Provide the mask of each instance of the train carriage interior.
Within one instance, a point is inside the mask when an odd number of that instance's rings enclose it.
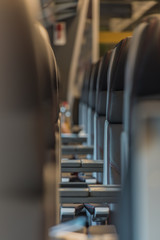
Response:
[[[134,240],[160,240],[160,227],[159,223],[160,213],[160,74],[160,1],[141,0],[0,0],[0,240]]]

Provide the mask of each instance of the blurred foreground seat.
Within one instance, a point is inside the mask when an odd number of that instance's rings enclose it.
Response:
[[[33,29],[32,22],[29,15],[28,10],[25,5],[24,1],[17,0],[13,1],[9,0],[5,0],[0,2],[0,63],[0,153],[0,223],[1,229],[0,234],[0,238],[6,240],[13,239],[44,239],[45,228],[44,223],[43,193],[42,184],[43,181],[42,168],[44,160],[44,143],[42,119],[38,89],[38,76],[35,55]]]
[[[54,144],[54,128],[53,124],[56,120],[52,114],[53,108],[53,102],[51,92],[51,87],[53,84],[47,82],[53,78],[47,75],[54,75],[54,69],[49,63],[54,63],[54,59],[48,45],[47,41],[35,25],[24,2],[26,1],[14,0],[6,0],[0,2],[0,52],[0,127],[1,131],[0,140],[0,217],[0,223],[1,229],[0,234],[0,238],[5,240],[14,239],[48,239],[48,228],[56,223],[55,218],[56,201],[55,197],[58,193],[58,188],[56,188],[56,180],[54,159],[50,164],[46,166],[46,147]],[[48,111],[46,104],[49,100]],[[48,131],[50,138],[46,138]],[[44,77],[46,83],[42,82]]]

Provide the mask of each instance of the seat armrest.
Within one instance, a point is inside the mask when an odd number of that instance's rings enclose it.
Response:
[[[73,167],[71,168],[76,167],[81,167],[81,160],[74,160],[66,159],[62,159],[61,161],[61,165],[62,169],[63,167],[67,168],[68,167]]]
[[[63,182],[65,183],[60,183],[60,188],[87,188],[88,186],[88,184],[84,182]]]
[[[82,155],[93,154],[93,146],[77,145],[79,146],[73,145],[67,145],[69,146],[62,145],[61,150],[63,155]]]
[[[78,134],[61,134],[61,138],[62,144],[78,143],[82,143],[87,142],[87,140],[88,136],[85,134],[82,135]]]
[[[59,189],[60,193],[60,196],[63,197],[68,197],[70,198],[79,196],[80,197],[88,197],[89,195],[89,189],[87,188],[61,188]]]

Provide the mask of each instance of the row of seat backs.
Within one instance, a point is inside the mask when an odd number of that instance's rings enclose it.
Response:
[[[103,58],[99,60],[96,64],[92,65],[90,76],[89,99],[88,105],[94,112],[94,107],[99,116],[101,116],[97,124],[98,132],[96,137],[98,138],[98,146],[97,157],[101,159],[103,158],[103,143],[104,139],[103,136],[105,115],[108,122],[113,123],[117,123],[122,124],[122,113],[123,91],[124,69],[125,62],[124,60],[126,56],[127,48],[129,39],[125,39],[118,44],[115,48],[112,55],[112,51],[107,52]],[[120,139],[115,136],[112,141],[116,141],[116,153],[115,151],[107,156],[116,156],[113,158],[118,158],[118,169],[120,169],[120,156],[119,158],[120,149],[119,145]],[[108,72],[109,64],[111,60],[111,54],[112,56],[112,71],[109,83],[107,83]],[[115,149],[114,144],[110,149]],[[96,90],[96,99],[95,96],[95,88]],[[119,136],[121,131],[118,131]],[[105,106],[107,101],[107,107]],[[94,106],[96,102],[96,107]],[[114,62],[113,60],[114,57]],[[107,95],[108,92],[108,97]]]
[[[85,103],[94,110],[98,111],[101,115],[101,108],[99,112],[99,104],[98,99],[102,97],[98,95],[102,92],[106,92],[107,90],[107,74],[109,62],[110,55],[110,51],[109,53],[107,52],[104,56],[103,58],[102,58],[97,62],[91,65],[90,69],[86,72],[83,83],[81,99],[81,102]],[[105,114],[106,109],[105,109],[102,114]]]
[[[153,15],[144,19],[135,30],[133,36],[129,50],[127,61],[125,76],[124,114],[124,133],[127,139],[123,143],[126,152],[123,164],[124,164],[125,168],[123,179],[123,191],[121,205],[120,207],[123,213],[123,221],[119,224],[120,230],[120,239],[126,240],[129,239],[133,240],[148,239],[157,239],[159,236],[159,226],[158,222],[159,216],[159,198],[160,194],[159,179],[159,144],[160,140],[159,129],[159,113],[160,80],[160,52],[159,54],[160,43],[159,39],[160,33],[160,16]]]
[[[108,69],[112,51],[110,51],[105,54],[103,58],[102,58],[96,63],[91,65],[90,71],[87,72],[84,79],[82,91],[81,101],[85,103],[94,110],[100,115],[106,115],[106,105],[103,103],[106,103],[107,91],[108,84],[107,83],[107,79]],[[116,91],[121,91],[121,79],[120,79],[118,84],[115,80],[114,84],[116,88],[117,87]],[[121,73],[118,69],[116,73],[120,74],[118,77],[122,79],[121,74]],[[114,77],[115,79],[117,78],[116,74]],[[119,69],[121,69],[121,66],[119,66]],[[116,54],[118,55],[118,50]],[[121,45],[121,42],[118,44]],[[121,113],[120,116],[122,115]]]
[[[54,211],[51,211],[50,220],[45,227],[44,224],[42,169],[45,158],[46,145],[48,148],[48,137],[44,139],[47,129],[44,120],[45,116],[44,114],[47,110],[47,104],[49,113],[53,108],[53,95],[54,69],[55,63],[51,49],[49,51],[49,44],[45,38],[45,34],[42,33],[40,27],[36,27],[32,20],[25,1],[17,0],[6,0],[0,2],[0,30],[1,34],[0,41],[0,114],[0,129],[1,133],[0,138],[0,203],[1,209],[0,222],[1,226],[0,239],[9,239],[13,238],[20,239],[44,239],[44,232],[47,236],[48,227],[54,224]],[[54,122],[54,111],[50,114],[51,120],[47,119],[47,123]],[[53,210],[54,197],[52,200],[52,205],[50,210]],[[54,187],[51,194],[55,197],[56,192],[53,194]]]
[[[124,68],[127,49],[129,38],[126,38],[116,45],[114,50],[116,52],[114,57],[112,56],[114,59],[113,65],[112,67],[110,81],[106,80],[108,79],[108,71],[110,60],[111,60],[112,50],[107,52],[97,63],[92,65],[91,69],[90,78],[88,82],[89,86],[88,91],[89,91],[88,106],[92,108],[93,110],[96,109],[96,112],[101,115],[106,115],[107,112],[107,119],[109,119],[114,122],[115,121],[122,122],[122,97],[120,96],[124,86],[123,82],[124,80]],[[115,97],[111,94],[107,96],[107,91],[116,92],[116,96]],[[110,103],[111,101],[111,97],[113,98],[112,102],[113,102],[112,108],[110,109],[111,105]],[[106,102],[106,96],[107,98],[107,109],[106,111],[106,107],[104,103]],[[116,104],[116,108],[114,108],[114,99],[116,99]],[[114,115],[119,118],[118,120],[114,120]],[[120,98],[120,102],[118,101]],[[118,107],[117,105],[118,103],[119,105]],[[109,86],[109,91],[108,89]],[[118,113],[116,112],[119,111]]]
[[[91,119],[88,119],[89,117],[89,111],[88,113],[89,108],[91,109],[92,113],[95,111],[96,99],[96,94],[97,90],[96,89],[97,85],[97,81],[99,72],[100,60],[96,63],[93,63],[90,67],[85,73],[82,90],[80,102],[79,107],[79,123],[83,125],[86,132],[88,133],[93,130],[92,128],[93,124],[90,124],[90,120],[91,120],[92,122],[93,118],[92,116]],[[90,141],[88,138],[88,142],[90,143]],[[90,134],[88,136],[90,139]]]
[[[96,131],[97,131],[96,137],[97,139],[97,151],[96,159],[103,159],[103,155],[104,147],[108,149],[106,159],[108,167],[104,168],[104,171],[108,171],[107,178],[112,179],[110,183],[120,183],[120,170],[121,166],[120,159],[120,136],[122,129],[122,114],[124,79],[124,70],[127,51],[128,48],[129,38],[126,38],[116,45],[114,50],[107,52],[103,58],[97,63],[99,70],[98,75],[96,74],[97,83],[96,86],[97,90],[96,94],[97,106],[98,114]],[[108,126],[107,132],[105,138],[107,138],[106,145],[104,146],[104,122],[107,118]],[[117,174],[112,174],[115,170]],[[109,183],[109,180],[104,181]],[[103,175],[106,176],[106,174]]]
[[[106,53],[104,57],[95,64],[93,64],[91,70],[90,74],[90,78],[88,82],[89,86],[88,85],[89,97],[88,106],[92,108],[93,111],[95,108],[100,116],[105,116],[108,123],[108,127],[106,135],[107,141],[107,145],[104,147],[107,148],[107,169],[103,169],[107,172],[107,182],[113,184],[119,184],[121,179],[120,142],[120,137],[122,129],[122,123],[123,101],[124,79],[124,72],[126,61],[127,52],[130,38],[126,38],[117,44],[113,50]],[[101,135],[98,138],[98,149],[97,157],[103,159],[103,142],[104,122],[103,118],[98,121],[100,124],[97,125],[98,131],[97,135]],[[95,96],[95,89],[96,91],[96,99]],[[94,106],[96,102],[96,107]]]
[[[108,183],[114,184],[120,183],[120,170],[121,166],[120,159],[120,137],[122,129],[122,114],[124,79],[124,70],[129,41],[129,38],[126,38],[116,45],[114,49],[105,54],[105,56],[92,66],[90,77],[89,100],[88,106],[92,108],[92,111],[94,111],[95,101],[95,93],[94,91],[96,86],[96,103],[98,111],[97,130],[97,145],[98,149],[96,158],[103,159],[104,123],[106,117],[108,123],[108,127],[106,135],[107,141],[107,146],[104,147],[107,148],[107,159],[106,159],[108,167],[104,171],[108,170]],[[89,120],[93,121],[93,118]]]
[[[81,102],[85,103],[90,107],[93,109],[95,109],[96,105],[97,93],[97,91],[101,91],[101,88],[104,88],[104,90],[108,87],[104,86],[107,84],[106,81],[106,75],[104,78],[103,73],[105,68],[105,64],[106,64],[104,59],[107,54],[101,59],[97,62],[92,64],[86,73],[84,77],[82,91],[81,98]],[[103,85],[99,87],[99,84]],[[102,79],[103,80],[98,80],[98,79]],[[104,82],[106,83],[103,83]]]

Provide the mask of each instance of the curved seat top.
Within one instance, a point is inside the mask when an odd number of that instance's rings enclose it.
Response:
[[[108,81],[107,78],[108,71],[110,59],[111,57],[112,50],[111,50],[107,52],[102,59],[101,66],[99,73],[99,79],[97,83],[97,88],[98,92],[105,91],[107,91],[107,86],[108,88],[107,81]]]
[[[133,126],[139,129],[138,126],[143,126],[143,121],[133,124],[133,109],[140,101],[147,100],[160,99],[160,15],[152,15],[148,17],[145,17],[135,30],[132,37],[129,49],[125,73],[125,82],[124,105],[124,129],[126,138],[124,144],[126,148],[125,156],[127,164],[125,163],[127,169],[125,169],[127,177],[125,184],[125,190],[123,194],[121,209],[123,213],[125,210],[124,220],[121,226],[120,233],[120,239],[133,239],[134,233],[137,229],[135,225],[134,206],[137,210],[137,204],[139,204],[140,198],[137,198],[136,204],[133,198],[135,192],[133,186],[135,178],[139,185],[140,186],[146,188],[145,182],[143,176],[140,180],[139,175],[141,173],[141,169],[148,169],[145,165],[148,159],[144,157],[145,142],[143,138],[147,136],[147,157],[151,156],[149,149],[154,149],[152,153],[156,155],[155,151],[156,147],[152,148],[155,142],[150,137],[148,129],[144,124],[145,128],[135,139],[136,134],[132,137]],[[138,151],[135,147],[133,141],[139,141],[141,144]],[[139,167],[139,173],[137,174],[133,171]],[[143,205],[147,206],[144,200],[142,201]],[[141,220],[143,220],[144,215],[141,210],[142,217]],[[152,126],[148,121],[147,126]],[[153,165],[150,171],[153,171],[154,167]],[[142,231],[146,229],[144,224]],[[145,220],[148,225],[148,218]],[[127,232],[126,229],[126,224],[128,224]],[[145,135],[143,131],[146,131],[147,135]],[[141,108],[142,113],[143,115],[143,108]],[[148,160],[152,162],[152,158]],[[135,162],[140,162],[140,165]],[[149,147],[151,143],[152,147]],[[138,152],[141,152],[140,156]],[[146,186],[150,188],[150,185]],[[151,206],[153,204],[149,202]],[[138,236],[140,239],[140,235],[137,235]],[[145,215],[145,217],[149,215]],[[137,188],[136,193],[137,195]]]
[[[30,194],[34,192],[39,192],[42,188],[42,165],[44,149],[43,140],[43,127],[41,119],[41,111],[38,85],[39,83],[39,78],[37,68],[36,56],[34,40],[34,33],[35,31],[33,23],[25,3],[25,1],[17,0],[4,0],[0,2],[0,30],[1,34],[0,41],[0,121],[0,160],[0,192],[4,194],[9,194],[22,195],[25,193]]]
[[[37,106],[38,102],[38,93],[37,89],[38,79],[36,67],[34,44],[33,45],[34,40],[33,33],[32,20],[31,20],[24,1],[17,0],[15,1],[8,0],[4,1],[0,1],[0,29],[1,33],[0,42],[0,80],[0,110],[7,111],[25,111],[25,109],[29,109]]]
[[[87,70],[85,73],[83,81],[82,92],[81,97],[81,101],[86,104],[88,103],[88,94],[89,90],[90,82],[92,71],[94,65],[92,64],[90,68],[88,69]]]
[[[134,101],[139,98],[155,97],[160,95],[160,56],[159,52],[160,46],[159,36],[160,34],[160,15],[151,15],[143,20],[141,24],[135,29],[131,43],[127,60],[125,76],[125,84],[124,107],[124,111],[125,131],[129,132],[130,127],[131,115],[131,111]]]
[[[50,43],[47,31],[44,28],[40,23],[36,23],[35,26],[36,29],[35,44],[37,55],[37,65],[39,76],[40,84],[39,88],[40,88],[41,101],[46,102],[52,106],[52,111],[54,107],[54,117],[53,122],[56,122],[59,114],[59,99],[58,88],[59,82],[58,84],[59,79],[58,74],[58,70],[55,57],[52,49]]]
[[[106,53],[102,59],[101,58],[100,65],[98,75],[96,90],[96,108],[95,108],[98,115],[106,116],[106,106],[107,88],[107,83],[109,63],[110,62],[111,54],[112,51],[110,51]]]
[[[112,53],[108,74],[108,91],[107,95],[106,114],[106,118],[109,122],[116,123],[122,123],[123,102],[124,79],[126,61],[127,59],[127,55],[129,46],[130,38],[126,38],[122,40],[115,46],[115,47]]]
[[[98,77],[99,70],[100,64],[100,60],[95,64],[93,65],[92,74],[91,72],[90,86],[89,91],[88,102],[89,108],[90,106],[93,110],[95,109],[96,99],[96,89]]]
[[[137,44],[137,50],[136,61],[134,66],[134,70],[132,78],[133,85],[132,86],[132,94],[133,94],[140,97],[141,96],[155,95],[160,93],[160,84],[159,80],[160,74],[160,60],[159,62],[160,56],[159,51],[158,51],[160,47],[159,39],[160,27],[160,15],[152,15],[152,16],[145,18],[140,26],[144,25],[143,29],[141,33],[139,33],[141,36],[138,43]],[[129,62],[128,65],[130,64]]]

